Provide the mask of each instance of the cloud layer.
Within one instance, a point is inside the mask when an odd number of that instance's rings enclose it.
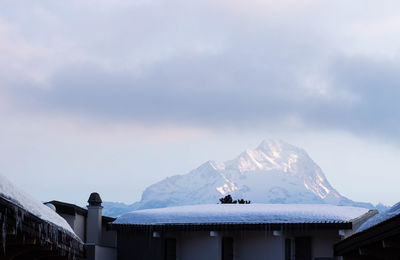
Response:
[[[2,56],[2,94],[7,96],[9,106],[30,111],[50,111],[80,117],[86,116],[108,120],[118,120],[142,124],[158,122],[209,127],[258,127],[271,124],[283,127],[304,127],[336,129],[398,139],[393,132],[399,129],[400,120],[397,115],[400,78],[397,73],[399,66],[398,51],[391,42],[399,42],[396,26],[386,26],[397,22],[389,9],[372,2],[355,2],[343,9],[344,2],[324,4],[314,1],[295,2],[285,1],[279,4],[271,2],[251,1],[245,5],[237,1],[194,1],[190,3],[182,1],[137,1],[133,2],[119,1],[112,5],[107,1],[62,2],[56,3],[50,1],[46,3],[27,3],[23,9],[11,2],[3,5],[0,23],[0,37],[4,39],[0,45]],[[379,38],[373,40],[376,44],[368,48],[371,38],[378,34]]]

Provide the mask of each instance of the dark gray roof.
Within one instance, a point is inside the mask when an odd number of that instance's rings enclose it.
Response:
[[[73,215],[76,213],[77,213],[86,217],[87,215],[87,209],[85,209],[76,205],[64,202],[54,200],[52,201],[47,202],[44,204],[48,203],[53,204],[56,208],[56,212],[60,214],[60,213],[63,214]],[[106,216],[102,216],[102,219],[103,223],[109,223],[115,221],[116,218],[114,218]]]

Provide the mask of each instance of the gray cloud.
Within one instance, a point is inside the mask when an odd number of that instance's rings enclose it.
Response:
[[[400,108],[399,102],[400,94],[400,77],[398,72],[400,68],[400,60],[382,60],[370,59],[363,57],[340,58],[334,62],[330,71],[333,79],[333,84],[339,88],[344,88],[360,97],[358,102],[341,113],[335,113],[333,122],[340,122],[342,127],[347,130],[384,136],[397,139],[399,141],[398,133],[400,129],[400,116],[398,112]],[[342,107],[338,103],[337,107]]]
[[[32,106],[46,110],[107,119],[149,123],[154,122],[169,122],[181,124],[197,124],[213,127],[225,126],[236,127],[245,125],[249,127],[273,124],[282,124],[281,119],[292,115],[296,116],[307,125],[319,128],[345,130],[360,133],[382,135],[395,138],[400,125],[397,100],[400,96],[398,85],[400,81],[397,75],[398,64],[386,65],[361,58],[342,58],[334,62],[329,70],[330,84],[334,86],[333,91],[346,90],[359,98],[353,102],[307,96],[296,78],[292,69],[285,70],[246,66],[243,58],[232,58],[228,55],[202,59],[184,59],[158,64],[139,76],[126,73],[110,73],[97,68],[79,67],[62,70],[56,73],[51,82],[52,87],[48,89],[31,88],[25,91],[30,100]]]
[[[204,127],[262,127],[270,125],[285,128],[290,127],[344,130],[359,134],[372,134],[386,138],[397,138],[396,133],[400,127],[397,100],[399,96],[398,58],[377,57],[375,50],[366,53],[357,49],[358,38],[348,39],[343,37],[362,27],[367,18],[355,5],[349,14],[342,15],[340,5],[321,6],[312,1],[307,2],[309,8],[296,8],[290,5],[277,6],[255,2],[253,8],[235,3],[215,4],[211,2],[194,2],[191,6],[175,0],[169,5],[159,1],[129,3],[121,0],[112,8],[102,1],[96,13],[86,5],[77,2],[62,9],[59,4],[33,5],[22,19],[20,10],[10,7],[8,12],[15,15],[2,14],[6,24],[19,24],[20,36],[15,39],[23,47],[29,42],[29,50],[16,61],[22,75],[16,76],[13,68],[14,83],[7,72],[2,72],[9,83],[3,89],[18,108],[33,112],[104,119],[112,121],[200,125]],[[374,19],[390,16],[390,10],[382,9]],[[300,125],[287,125],[287,118],[297,119]],[[360,40],[370,37],[361,30]],[[31,80],[43,74],[42,81]],[[42,64],[36,72],[35,62]],[[44,53],[33,55],[38,48]],[[32,30],[23,30],[30,23]],[[382,49],[387,44],[382,40]],[[343,19],[337,20],[339,13]]]
[[[278,77],[267,70],[261,74],[250,71],[246,68],[231,66],[228,61],[209,61],[184,61],[171,64],[163,64],[154,68],[147,75],[139,77],[120,73],[112,74],[91,68],[78,68],[61,71],[52,79],[53,88],[45,89],[25,89],[29,94],[31,105],[49,111],[53,110],[118,120],[139,121],[170,121],[206,124],[226,123],[233,124],[257,120],[261,117],[270,118],[274,116],[279,117],[288,110],[287,97],[282,93],[288,89],[275,88],[281,84],[287,85],[290,79]]]

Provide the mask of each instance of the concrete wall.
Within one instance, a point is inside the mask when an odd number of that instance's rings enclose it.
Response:
[[[151,232],[118,232],[117,237],[117,243],[118,245],[117,250],[118,260],[163,260],[164,253],[163,238],[153,238]]]
[[[116,231],[107,230],[107,228],[106,224],[103,224],[102,227],[102,233],[101,231],[102,236],[101,238],[100,245],[107,247],[116,247],[117,245],[117,240],[116,235],[117,237]]]
[[[95,251],[95,259],[98,260],[117,260],[117,252],[116,248],[104,247],[100,246],[96,246]]]
[[[80,237],[82,241],[85,241],[85,221],[85,216],[79,214],[75,214],[74,228],[74,232]]]
[[[77,236],[83,241],[85,241],[85,217],[79,214],[74,213],[76,214],[74,215],[58,213],[60,216],[64,218],[74,231]]]
[[[341,239],[337,230],[320,230],[318,231],[313,231],[290,233],[273,234],[273,232],[255,231],[229,232],[218,232],[218,237],[210,237],[209,232],[184,232],[168,233],[167,236],[177,238],[177,259],[182,260],[200,259],[221,260],[221,255],[222,239],[224,236],[233,238],[234,260],[260,260],[264,259],[285,260],[285,239],[306,236],[310,236],[312,243],[312,254],[313,258],[326,258],[333,257],[333,245]]]
[[[265,259],[284,260],[284,238],[282,237],[273,236],[272,232],[262,232],[250,231],[248,232],[242,232],[233,236],[234,242],[234,258],[238,260],[258,260]]]
[[[91,218],[96,221],[91,226],[87,225],[85,216],[75,213],[75,215],[64,214],[60,214],[68,223],[73,229],[76,234],[80,237],[82,241],[90,243],[87,245],[87,260],[117,260],[117,253],[116,246],[117,240],[116,235],[116,231],[110,231],[106,230],[106,224],[103,224],[101,220],[101,215],[95,215]],[[96,243],[85,241],[85,236],[87,239],[87,233],[91,227],[93,235],[91,240],[95,240],[94,236],[98,235],[100,240]],[[99,225],[101,225],[100,232],[93,232],[93,230]]]
[[[86,240],[88,244],[89,243],[99,244],[102,238],[102,210],[103,206],[90,206],[89,204],[88,208],[87,219],[87,226],[86,224],[87,230],[87,236]]]
[[[293,239],[297,237],[311,237],[312,249],[312,259],[320,258],[333,259],[333,245],[341,239],[337,230],[318,230],[316,231],[290,232],[284,233],[274,233],[271,231],[248,231],[226,232],[217,232],[217,237],[210,236],[210,232],[201,231],[181,232],[172,232],[160,233],[160,237],[154,238],[151,233],[127,232],[118,232],[118,260],[137,259],[146,259],[162,260],[164,255],[164,242],[166,238],[176,238],[176,246],[177,260],[220,260],[222,252],[222,237],[233,237],[233,252],[235,260],[285,260],[285,238]]]
[[[307,236],[311,237],[312,243],[312,255],[313,259],[316,258],[334,258],[333,245],[341,240],[341,238],[339,234],[339,230],[335,229],[331,229],[329,230],[318,230],[299,232],[289,232],[283,235],[288,238],[293,238],[298,237]]]
[[[220,237],[210,237],[210,232],[186,232],[184,233],[180,233],[174,238],[177,238],[177,260],[205,260],[203,259],[212,260],[221,260],[221,241]],[[169,237],[175,237],[172,233]]]
[[[339,241],[340,241],[340,236],[338,235],[338,231],[335,230],[335,231],[316,234],[313,237],[313,243],[312,247],[313,251],[313,256],[322,258],[325,257],[333,257],[334,255],[333,246],[331,246]]]
[[[88,257],[84,260],[117,260],[117,250],[114,248],[104,247],[96,245],[86,245],[86,257]]]
[[[74,229],[74,225],[75,217],[74,215],[64,214],[58,213],[60,216],[64,218],[71,227],[73,229]]]

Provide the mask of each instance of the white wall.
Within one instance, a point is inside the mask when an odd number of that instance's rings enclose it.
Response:
[[[256,231],[220,232],[217,237],[210,237],[210,232],[172,232],[164,234],[164,237],[174,237],[177,241],[177,260],[220,260],[221,256],[222,238],[225,236],[234,238],[234,260],[261,260],[266,259],[281,260],[285,259],[285,238],[291,238],[305,236],[312,236],[312,250],[313,258],[318,257],[333,257],[333,245],[341,239],[338,234],[338,230],[332,230],[324,230],[284,233],[279,236],[274,236],[272,232]]]
[[[274,236],[269,232],[250,232],[244,232],[241,234],[234,236],[234,255],[236,260],[254,260],[269,259],[280,260],[284,259],[284,237],[278,237]]]
[[[74,229],[74,225],[75,217],[74,215],[64,214],[58,213],[60,216],[64,218],[71,227],[73,229]]]
[[[333,245],[340,241],[339,231],[336,229],[330,229],[328,230],[319,230],[300,232],[292,232],[284,235],[291,238],[305,236],[310,236],[312,241],[312,258],[323,257],[334,257]]]
[[[221,242],[219,237],[210,237],[209,232],[182,232],[177,237],[177,260],[205,260],[203,259],[211,260],[221,260],[221,252],[220,250],[221,246]]]
[[[74,232],[84,241],[85,231],[85,218],[84,216],[79,214],[75,214],[74,228]]]
[[[330,245],[332,245],[336,243],[340,240],[340,237],[338,233],[338,230],[333,230],[329,231],[322,232],[316,233],[316,231],[313,235],[312,246],[313,256],[316,257],[334,257],[334,253],[333,246]]]

